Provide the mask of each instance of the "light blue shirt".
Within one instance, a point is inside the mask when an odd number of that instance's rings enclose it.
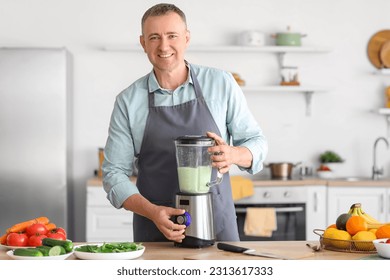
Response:
[[[173,91],[162,89],[159,85],[153,71],[149,74],[136,81],[117,96],[111,118],[108,137],[104,152],[105,159],[102,166],[103,174],[103,185],[110,203],[117,208],[121,208],[124,201],[130,196],[139,192],[135,184],[131,182],[128,177],[132,175],[134,156],[140,153],[148,112],[148,87],[155,95],[155,106],[172,106],[186,102],[195,98],[194,87],[189,73],[186,82]],[[221,137],[228,143],[234,146],[243,146],[248,148],[253,156],[252,166],[248,169],[240,168],[251,174],[255,174],[261,170],[268,150],[268,146],[261,129],[247,106],[246,100],[240,87],[234,79],[231,73],[213,68],[190,64],[198,80],[208,107],[221,133]]]

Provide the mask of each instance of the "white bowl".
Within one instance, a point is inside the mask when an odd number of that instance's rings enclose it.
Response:
[[[317,171],[317,174],[319,178],[327,179],[332,178],[334,178],[334,173],[331,171]]]
[[[379,239],[373,240],[373,242],[379,256],[390,259],[390,243],[382,243],[385,242],[390,238],[382,238],[384,239]]]

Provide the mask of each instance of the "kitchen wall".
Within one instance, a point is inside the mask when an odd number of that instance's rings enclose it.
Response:
[[[295,162],[302,161],[314,167],[318,167],[318,155],[329,148],[337,152],[346,160],[342,171],[345,176],[369,176],[372,168],[373,144],[376,138],[387,134],[386,117],[370,112],[384,105],[384,87],[390,84],[390,76],[373,74],[374,68],[367,59],[366,48],[370,37],[379,30],[389,29],[388,12],[390,8],[390,0],[357,1],[351,0],[240,0],[205,0],[179,1],[169,1],[178,4],[187,15],[193,45],[212,45],[235,44],[237,36],[242,30],[255,29],[269,34],[285,30],[288,24],[295,31],[307,34],[303,41],[304,45],[327,47],[333,51],[323,54],[292,54],[286,56],[286,64],[299,66],[301,84],[329,86],[330,91],[314,94],[312,102],[312,116],[306,117],[304,95],[299,93],[268,93],[254,92],[246,93],[249,105],[269,140],[269,154],[267,162],[284,161]],[[74,240],[83,241],[85,237],[85,188],[87,179],[92,177],[98,165],[98,147],[104,147],[111,112],[116,95],[137,78],[149,72],[151,68],[144,53],[102,51],[103,46],[116,45],[137,45],[140,32],[140,19],[147,8],[160,1],[93,0],[0,0],[0,46],[51,47],[65,47],[73,54],[74,66],[74,124]],[[280,83],[276,55],[260,53],[222,53],[218,54],[188,53],[188,60],[195,63],[210,65],[239,73],[248,85],[271,85]],[[385,167],[386,175],[390,175],[390,153],[381,142],[378,148],[378,159]]]

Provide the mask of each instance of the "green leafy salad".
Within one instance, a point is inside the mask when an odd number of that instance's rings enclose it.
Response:
[[[144,248],[142,244],[141,243],[125,242],[114,242],[110,243],[104,243],[101,245],[83,245],[79,247],[75,248],[75,251],[85,252],[92,253],[119,253],[135,251],[140,250]]]

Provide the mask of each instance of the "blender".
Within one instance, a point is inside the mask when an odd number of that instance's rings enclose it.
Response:
[[[181,243],[175,242],[175,246],[184,247],[200,248],[213,245],[216,239],[214,226],[212,194],[209,187],[217,185],[222,182],[222,174],[218,172],[215,180],[211,182],[212,172],[210,153],[207,151],[208,147],[215,145],[215,141],[211,138],[204,136],[187,136],[178,137],[175,141],[177,168],[179,183],[179,191],[176,195],[175,200],[175,207],[185,210],[185,214],[173,217],[173,221],[178,224],[182,224],[186,225],[185,236]]]

